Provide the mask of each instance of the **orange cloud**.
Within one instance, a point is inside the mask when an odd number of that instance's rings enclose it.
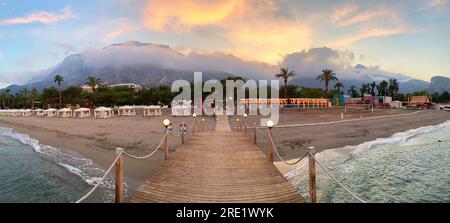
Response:
[[[180,31],[186,30],[198,25],[205,25],[219,23],[232,14],[234,10],[240,2],[239,0],[223,1],[212,1],[202,0],[198,1],[186,0],[174,0],[172,1],[156,0],[150,2],[146,10],[145,21],[146,26],[154,30],[159,31],[171,30]]]
[[[105,42],[111,43],[112,42],[117,38],[123,35],[138,29],[139,28],[135,25],[129,22],[130,21],[126,18],[120,18],[115,21],[114,22],[113,26],[116,26],[115,30],[112,31],[103,36],[101,39],[102,40]]]
[[[145,11],[145,25],[150,29],[161,32],[167,32],[171,31],[181,34],[195,30],[197,28],[202,28],[203,33],[209,33],[214,34],[214,28],[218,28],[225,39],[229,41],[229,45],[224,51],[238,55],[245,58],[261,60],[274,63],[280,60],[279,54],[284,54],[311,47],[311,32],[309,27],[294,16],[288,17],[283,17],[284,12],[281,12],[277,4],[274,0],[221,0],[217,1],[195,0],[177,0],[168,2],[163,0],[152,0],[148,5]]]
[[[446,1],[444,0],[432,0],[431,2],[431,6],[436,7],[441,7],[445,5],[446,3]]]
[[[61,14],[59,14],[47,12],[42,11],[33,13],[25,17],[18,17],[9,19],[1,20],[0,21],[0,25],[7,25],[26,24],[35,23],[50,24],[58,22],[62,20],[73,19],[79,18],[74,14],[73,14],[70,8],[66,6]]]
[[[334,23],[348,16],[354,12],[358,9],[358,6],[354,4],[350,4],[334,10],[331,14],[330,17],[332,22]]]
[[[357,41],[358,41],[372,37],[377,37],[394,35],[404,33],[409,31],[404,29],[399,29],[379,28],[375,28],[373,29],[363,30],[358,33],[354,34],[349,37],[346,37],[338,40],[330,44],[331,47],[342,47],[347,46]]]

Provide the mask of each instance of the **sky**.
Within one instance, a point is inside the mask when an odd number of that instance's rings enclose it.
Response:
[[[264,0],[113,0],[0,0],[0,86],[31,79],[36,71],[47,69],[61,62],[68,55],[80,53],[92,48],[100,49],[108,45],[132,40],[169,45],[180,52],[221,52],[234,55],[249,61],[260,61],[279,66],[287,56],[315,48],[326,47],[341,52],[352,52],[352,60],[345,66],[353,66],[360,63],[372,67],[428,81],[435,75],[450,76],[450,0],[379,0],[355,1]],[[305,58],[313,63],[315,58]]]

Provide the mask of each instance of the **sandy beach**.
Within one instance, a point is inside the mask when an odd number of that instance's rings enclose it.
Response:
[[[177,127],[182,121],[192,124],[192,117],[169,117],[170,111],[164,109],[162,117],[117,117],[103,120],[90,118],[86,119],[72,119],[29,117],[24,118],[8,117],[0,117],[0,126],[11,128],[18,132],[27,134],[45,144],[59,148],[76,152],[87,158],[91,159],[105,169],[109,166],[115,155],[115,147],[123,147],[130,153],[138,155],[144,155],[150,152],[160,143],[163,133],[162,119],[169,118]],[[304,153],[306,148],[310,146],[315,146],[318,152],[328,149],[342,147],[348,145],[357,145],[367,141],[390,136],[395,133],[424,126],[435,125],[450,119],[450,112],[427,110],[413,113],[417,111],[395,110],[383,110],[377,109],[372,113],[368,111],[355,110],[345,113],[344,120],[351,119],[358,119],[363,115],[362,121],[303,127],[283,128],[273,128],[273,134],[275,143],[281,154],[285,159],[294,159]],[[299,111],[295,109],[281,111],[279,125],[313,123],[335,121],[340,120],[341,109],[320,109]],[[137,160],[125,158],[124,175],[136,182],[136,186],[158,169],[163,160],[163,153],[161,149],[158,154],[146,160]],[[267,149],[267,139],[265,134],[258,133],[258,144],[265,154]],[[180,139],[169,137],[170,152],[175,151],[180,145]],[[401,114],[412,114],[404,116],[371,120],[363,120],[367,117],[398,115]],[[215,126],[214,118],[207,118],[207,129],[211,131]],[[293,167],[276,164],[283,174]],[[247,123],[259,122],[259,116],[252,116],[247,119]],[[236,117],[230,117],[230,126],[236,126]],[[251,133],[249,129],[248,134],[250,140]]]
[[[177,134],[179,124],[183,121],[189,125],[191,125],[193,121],[192,117],[170,117],[170,110],[163,110],[163,115],[158,117],[143,117],[138,115],[133,117],[114,117],[110,119],[98,119],[90,118],[82,119],[43,117],[0,117],[0,126],[11,128],[15,131],[26,134],[44,144],[53,146],[59,149],[70,150],[67,152],[75,152],[86,158],[91,159],[103,168],[108,168],[115,156],[115,148],[122,147],[128,152],[135,155],[145,155],[153,151],[161,141],[163,135],[164,129],[162,121],[167,118],[173,122],[175,131]],[[157,170],[163,160],[163,151],[159,150],[157,154],[146,160],[137,160],[129,158],[125,158],[124,175],[139,184],[139,183]],[[172,152],[181,144],[180,137],[175,138],[169,135],[169,151]],[[215,126],[215,120],[212,118],[206,118],[206,130],[213,130]],[[196,121],[200,121],[199,117]]]
[[[316,152],[320,152],[329,149],[338,148],[350,145],[356,145],[379,138],[389,137],[396,133],[418,128],[423,126],[436,125],[450,119],[450,112],[431,110],[423,110],[419,112],[412,110],[395,110],[375,109],[374,112],[362,110],[353,110],[344,113],[344,120],[355,119],[360,119],[361,115],[363,116],[363,121],[348,122],[332,124],[312,126],[281,128],[274,128],[272,131],[274,142],[279,151],[281,156],[286,160],[294,160],[305,153],[306,149],[311,146],[315,147]],[[279,125],[285,125],[329,122],[341,120],[341,114],[344,110],[340,109],[306,110],[300,112],[295,109],[281,111]],[[267,135],[263,133],[258,132],[257,137],[258,146],[262,149],[264,153],[267,153]],[[289,166],[277,161],[276,164],[282,174],[291,170],[296,166]],[[253,122],[259,123],[260,117],[254,116],[250,116],[247,121],[251,126]],[[365,120],[365,118],[392,115],[392,117],[370,120]],[[230,118],[230,123],[236,127],[235,118]],[[249,140],[252,136],[252,130],[248,130]],[[409,114],[411,115],[397,116],[403,114]]]

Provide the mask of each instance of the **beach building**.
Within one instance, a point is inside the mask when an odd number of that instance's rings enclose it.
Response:
[[[136,92],[138,92],[142,90],[142,86],[138,85],[139,84],[127,83],[122,83],[118,84],[115,84],[107,86],[111,88],[120,87],[124,87],[132,89]]]
[[[33,115],[33,111],[30,109],[23,109],[25,110],[20,110],[20,116],[23,117],[29,117]]]
[[[133,106],[120,106],[118,109],[118,116],[135,116],[136,114],[136,108]]]
[[[37,109],[33,110],[33,115],[40,117],[42,117],[46,114],[45,113],[43,109]]]
[[[91,110],[87,108],[79,108],[73,111],[73,118],[87,118],[91,116]]]
[[[64,108],[57,111],[57,117],[60,118],[68,118],[72,117],[73,112],[72,111],[72,110],[68,108]]]
[[[143,115],[144,117],[153,116],[160,116],[162,115],[161,106],[157,106],[151,105],[153,106],[144,106],[142,107],[143,111]]]
[[[113,117],[113,109],[111,108],[103,107],[99,107],[94,110],[94,118],[98,119],[102,119],[111,118]]]
[[[81,88],[83,92],[92,93],[93,93],[93,90],[91,86],[87,85],[83,85],[79,87]],[[96,90],[98,87],[98,85],[96,85],[95,88]]]
[[[178,100],[172,104],[172,109],[171,107],[172,112],[172,116],[189,116],[191,115],[191,111],[192,105],[191,107],[192,101],[190,100]]]
[[[56,117],[57,113],[58,110],[53,108],[49,108],[49,109],[44,110],[45,116],[50,117]]]

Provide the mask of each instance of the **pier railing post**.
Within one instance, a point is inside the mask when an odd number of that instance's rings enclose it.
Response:
[[[180,129],[181,133],[181,143],[184,144],[184,140],[185,126],[184,122],[182,122],[182,128]]]
[[[168,147],[168,136],[167,131],[166,129],[166,133],[164,137],[164,156],[166,161],[168,158],[168,152],[169,154]]]
[[[123,163],[123,158],[121,155],[120,158],[116,161],[115,168],[115,203],[121,203],[122,198],[123,184],[123,169],[122,165]],[[116,148],[116,154],[120,155],[123,151],[123,149],[121,148]]]
[[[314,147],[309,147],[308,149],[309,167],[309,176],[310,180],[309,181],[310,199],[311,203],[316,203],[316,163],[314,157],[315,159],[315,151]]]
[[[271,162],[273,162],[273,146],[271,136],[271,131],[272,130],[268,129],[268,160]]]
[[[253,126],[253,144],[257,145],[255,144],[257,144],[256,131],[256,123],[254,123]]]

